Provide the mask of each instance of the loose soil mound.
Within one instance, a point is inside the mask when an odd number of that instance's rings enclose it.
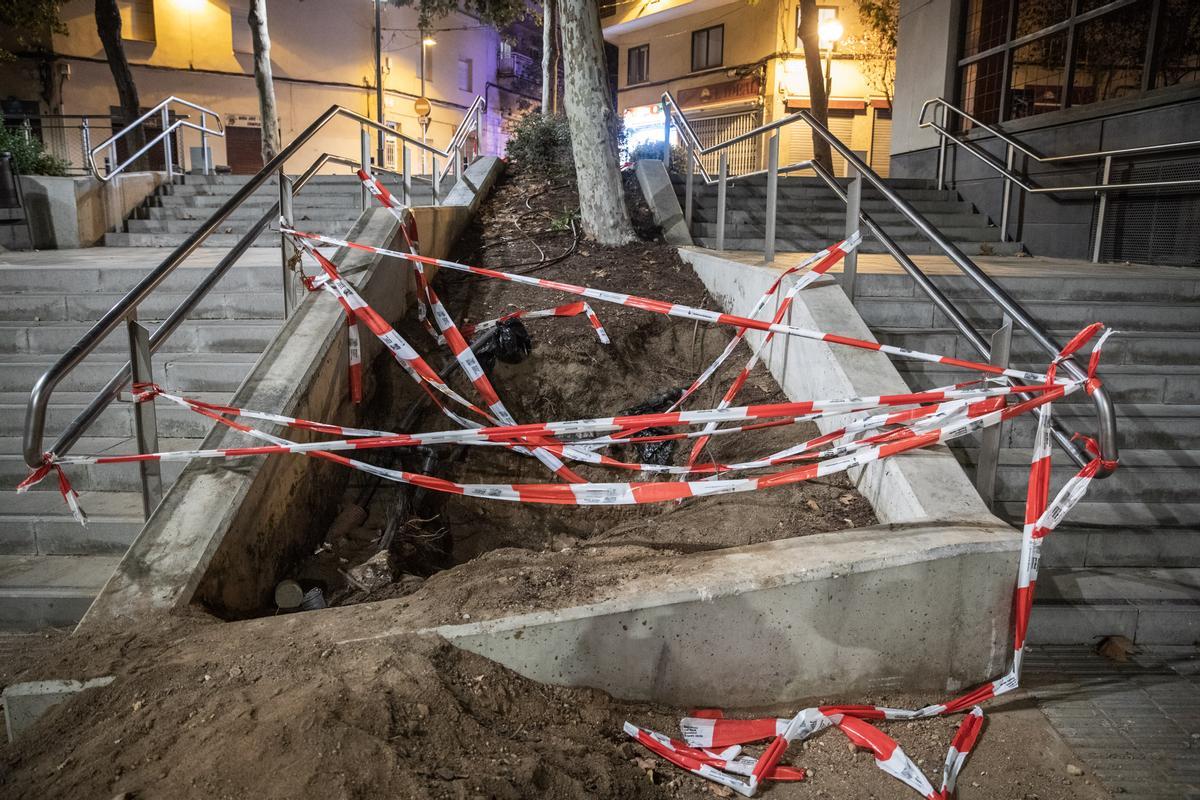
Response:
[[[55,708],[14,744],[0,748],[0,797],[33,799],[284,798],[501,798],[708,799],[729,796],[704,780],[679,771],[626,740],[620,730],[625,719],[672,734],[683,710],[615,701],[601,692],[542,686],[435,638],[393,637],[345,645],[333,644],[356,630],[379,628],[389,603],[235,623],[213,623],[191,618],[142,623],[135,631],[89,633],[49,642],[49,647],[3,648],[17,655],[0,669],[0,680],[116,675],[114,683]],[[1037,797],[1043,800],[1098,800],[1107,796],[1086,777],[1068,777],[1066,763],[1077,763],[1037,710],[1018,698],[989,708],[988,727],[960,780],[962,799]],[[912,792],[877,769],[869,755],[851,752],[842,733],[827,730],[785,760],[813,772],[805,783],[768,786],[765,798],[910,798]],[[958,720],[881,724],[934,779]],[[932,700],[891,694],[842,700],[914,705]]]

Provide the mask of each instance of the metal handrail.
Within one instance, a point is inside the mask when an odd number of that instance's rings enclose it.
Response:
[[[1200,186],[1200,179],[1182,179],[1110,183],[1114,158],[1143,156],[1149,154],[1200,148],[1200,140],[1188,141],[1051,156],[1042,155],[1000,130],[981,121],[942,98],[930,98],[922,105],[917,127],[932,129],[938,133],[937,186],[944,189],[947,160],[946,151],[947,141],[961,147],[1003,178],[1000,230],[1002,241],[1007,241],[1012,187],[1016,186],[1028,194],[1093,193],[1099,195],[1091,261],[1099,262],[1109,192]],[[1102,162],[1102,182],[1098,184],[1082,184],[1046,186],[1038,185],[1014,171],[1014,155],[1018,152],[1041,164],[1056,164],[1091,160]],[[948,129],[947,116],[951,111],[1005,144],[1005,159],[1002,163],[971,140],[957,136]],[[931,119],[925,120],[929,107],[940,109],[941,123],[937,119],[939,114],[936,109]]]
[[[664,92],[662,97],[668,129],[674,119],[686,139],[690,156],[707,183],[712,183],[701,161],[700,156],[721,151],[750,138],[802,121],[841,155],[854,170],[856,187],[848,194],[822,164],[812,162],[808,164],[853,213],[855,223],[862,221],[930,299],[981,356],[991,358],[991,348],[988,342],[899,246],[859,205],[862,181],[866,181],[894,208],[934,244],[1001,309],[1004,315],[1025,330],[1041,348],[1056,358],[1062,347],[1019,303],[904,199],[888,186],[884,180],[808,111],[801,110],[719,143],[703,148],[671,92]],[[1101,478],[1111,475],[1118,459],[1115,410],[1110,396],[1102,385],[1091,393],[1097,416],[1097,441],[1104,462],[1095,476]],[[1081,466],[1091,460],[1091,456],[1073,443],[1066,432],[1056,428],[1054,437],[1074,462]],[[722,226],[724,186],[728,181],[724,153],[718,180],[718,226]],[[1086,371],[1069,359],[1063,362],[1064,369],[1077,379],[1086,378]],[[768,238],[773,238],[774,199],[768,190]],[[770,143],[777,161],[777,138]],[[768,169],[777,175],[780,170],[772,165]],[[766,245],[773,254],[773,241],[768,241]],[[768,187],[775,177],[768,174]],[[799,169],[803,162],[788,167]],[[692,205],[688,189],[688,209]],[[688,179],[693,166],[689,163]]]
[[[1104,158],[1143,154],[1176,149],[1187,149],[1200,146],[1200,140],[1152,145],[1052,156],[1044,156],[1032,150],[1018,140],[981,121],[942,98],[936,97],[927,100],[923,103],[918,120],[918,128],[933,127],[938,130],[942,130],[934,120],[926,121],[926,112],[930,106],[939,106],[955,113],[979,128],[1000,139],[1031,158],[1041,163],[1050,163],[1081,160],[1099,160]],[[949,135],[953,138],[952,134],[943,131],[944,135]]]
[[[164,163],[169,177],[173,172],[170,136],[175,130],[184,127],[199,131],[201,135],[201,148],[204,161],[204,175],[209,173],[207,150],[207,135],[224,137],[224,127],[215,111],[175,96],[170,96],[162,101],[88,152],[88,165],[93,175],[103,182],[107,182],[124,170],[160,141],[164,142]],[[124,162],[102,174],[96,163],[96,154],[111,147],[113,154],[111,162],[115,162],[115,144],[155,114],[160,115],[162,130]],[[172,123],[170,109],[171,104],[178,104],[200,112],[200,124],[193,123],[187,116],[176,115]],[[210,114],[218,125],[215,130],[207,127],[206,118]]]
[[[132,360],[126,363],[96,396],[86,409],[71,422],[50,449],[44,448],[45,426],[49,401],[56,386],[123,323],[136,321],[137,309],[222,223],[235,210],[279,172],[281,189],[290,189],[286,194],[287,200],[330,160],[345,161],[344,157],[324,153],[294,182],[281,172],[284,164],[332,120],[345,117],[359,124],[365,139],[368,128],[401,138],[442,158],[458,158],[458,153],[409,139],[376,121],[335,104],[318,117],[221,206],[79,338],[37,381],[31,391],[26,412],[23,442],[23,458],[31,468],[41,465],[48,454],[63,455],[76,443],[83,433],[119,394],[137,366]],[[148,338],[147,356],[158,350],[267,226],[281,215],[281,203],[276,203],[233,247],[168,316]],[[380,169],[365,159],[353,164]],[[285,282],[285,310],[291,286]]]

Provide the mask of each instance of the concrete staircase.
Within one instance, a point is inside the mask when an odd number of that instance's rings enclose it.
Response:
[[[137,469],[130,467],[72,468],[69,474],[92,521],[83,529],[72,519],[51,479],[22,496],[10,491],[28,472],[20,454],[25,407],[32,384],[56,358],[166,254],[166,250],[95,249],[6,254],[0,261],[0,485],[6,489],[0,511],[0,631],[26,631],[48,626],[71,626],[80,618],[142,526],[142,510]],[[228,400],[282,323],[278,250],[254,249],[231,271],[153,361],[158,382],[214,402]],[[127,358],[124,329],[120,329],[60,385],[49,411],[47,447]],[[112,404],[72,450],[79,454],[133,452],[133,409],[129,403]],[[141,318],[151,327],[178,303],[222,253],[213,249],[173,274],[142,309]],[[159,401],[158,422],[161,447],[177,449],[197,447],[211,425],[203,418]],[[163,463],[164,482],[169,486],[184,465]]]
[[[781,251],[814,252],[844,237],[845,204],[817,177],[786,176],[779,177],[776,247]],[[999,230],[953,190],[938,190],[928,181],[912,179],[888,179],[888,183],[965,252],[972,255],[1007,255],[1021,252],[1020,243],[1000,241]],[[766,180],[764,176],[728,184],[725,244],[726,250],[762,251],[765,234]],[[871,187],[864,187],[862,207],[910,254],[934,253],[936,249]],[[716,247],[717,185],[706,186],[700,179],[695,180],[692,231],[696,246]],[[860,252],[877,253],[887,252],[868,234]],[[677,175],[672,177],[682,208],[684,204],[684,179]]]
[[[172,247],[179,244],[249,180],[251,176],[237,175],[186,175],[177,178],[175,183],[162,186],[124,222],[124,231],[106,233],[105,244],[111,247]],[[332,235],[346,233],[361,211],[361,185],[354,175],[318,175],[311,179],[294,199],[294,218],[298,229]],[[231,247],[278,199],[277,182],[273,180],[262,187],[226,220],[222,227],[203,243],[210,247]],[[432,204],[432,188],[429,179],[417,176],[414,180],[412,205]],[[255,246],[279,247],[279,234],[267,230],[255,240]],[[380,179],[390,191],[400,197],[400,183],[396,176],[381,174]],[[448,177],[443,186],[444,192],[453,181]]]
[[[997,279],[1062,342],[1090,321],[1102,321],[1123,332],[1105,345],[1101,374],[1117,402],[1122,466],[1113,477],[1093,483],[1086,498],[1044,545],[1031,641],[1060,644],[1090,643],[1102,636],[1119,634],[1143,644],[1191,644],[1200,638],[1200,276],[1190,271],[1129,267],[1127,276],[1047,260],[1041,269],[1022,269],[1029,277]],[[905,275],[860,274],[858,309],[882,342],[968,358],[977,357]],[[997,484],[997,514],[1019,526],[1022,519],[1033,429],[1032,420],[1018,420],[1005,431]],[[984,332],[994,330],[1001,322],[997,311],[966,278],[938,275],[935,280]],[[945,385],[961,379],[962,371],[919,362],[895,361],[912,388]],[[1071,430],[1094,431],[1091,403],[1085,395],[1055,405],[1056,417]],[[1043,369],[1049,359],[1023,335],[1013,336],[1013,363]],[[978,454],[977,440],[965,440],[953,449],[972,475]],[[1057,489],[1076,469],[1056,448],[1053,486]],[[1068,276],[1054,273],[1066,265]]]

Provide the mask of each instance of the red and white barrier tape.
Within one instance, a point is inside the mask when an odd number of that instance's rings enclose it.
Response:
[[[1112,331],[1106,331],[1094,345],[1086,379],[1057,378],[1057,366],[1102,330],[1098,323],[1086,327],[1069,342],[1044,374],[989,365],[781,324],[794,295],[858,245],[857,239],[839,243],[806,263],[816,263],[788,293],[769,323],[755,318],[782,283],[781,275],[746,317],[469,266],[417,255],[413,230],[408,253],[286,229],[304,254],[317,261],[324,274],[304,281],[310,290],[331,293],[346,311],[352,370],[362,368],[357,323],[365,324],[446,415],[461,426],[458,430],[411,434],[353,428],[202,402],[141,385],[134,386],[137,401],[169,400],[267,444],[250,447],[112,456],[46,456],[46,462],[17,487],[22,492],[55,471],[65,500],[81,523],[86,521],[62,465],[243,457],[273,453],[297,453],[332,461],[383,478],[447,493],[507,501],[575,505],[636,504],[759,490],[808,480],[946,441],[1034,410],[1038,416],[1015,598],[1014,651],[1009,673],[949,702],[910,710],[856,705],[806,708],[790,719],[731,720],[699,716],[681,720],[682,742],[627,724],[631,736],[671,762],[749,796],[763,780],[800,780],[804,772],[778,764],[789,744],[835,725],[857,745],[874,751],[877,765],[927,798],[947,798],[983,724],[979,703],[1016,688],[1036,580],[1040,543],[1082,497],[1102,462],[1097,455],[1049,501],[1050,460],[1049,429],[1052,403],[1077,390],[1093,391],[1100,348]],[[736,327],[735,339],[667,412],[570,421],[517,424],[500,399],[467,343],[422,272],[424,263],[663,314]],[[731,407],[731,403],[764,348],[776,333],[887,353],[894,356],[944,364],[1026,382],[1031,385],[999,386],[975,380],[928,392]],[[480,408],[450,388],[423,359],[339,274],[335,266],[304,240],[355,248],[413,262],[423,307],[428,304],[440,333],[487,408]],[[650,428],[704,425],[704,429],[643,437],[641,442],[708,437],[850,412],[870,412],[835,431],[762,457],[728,465],[695,463],[696,446],[687,466],[630,464],[595,452],[594,448],[628,443],[630,434]],[[539,458],[567,484],[462,484],[417,473],[383,468],[339,455],[337,451],[441,444],[499,446]],[[947,753],[941,789],[936,790],[892,738],[868,723],[865,719],[918,719],[969,710]],[[710,378],[750,329],[768,333],[715,409],[675,410]],[[588,483],[565,466],[564,459],[626,469],[710,475],[699,481]],[[334,441],[298,443],[232,420],[230,415],[343,437]],[[578,302],[510,317],[587,315],[602,342],[608,336],[587,303]],[[363,182],[397,216],[408,236],[412,213],[399,209],[383,187],[366,175]],[[766,751],[757,759],[712,750],[771,739]],[[721,479],[717,473],[781,467],[797,461],[812,461],[751,478]],[[453,402],[495,425],[487,426],[461,416],[443,404],[441,396]],[[1031,396],[1010,405],[1007,400],[1019,392]]]
[[[464,325],[462,329],[464,335],[469,336],[489,330],[501,323],[515,318],[528,319],[555,317],[571,317],[584,314],[595,331],[600,342],[606,345],[610,343],[610,339],[599,318],[588,303],[579,301],[547,309],[532,311],[520,310],[508,313],[498,318],[473,324]]]

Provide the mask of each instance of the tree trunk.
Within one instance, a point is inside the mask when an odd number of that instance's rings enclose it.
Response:
[[[572,141],[573,158],[576,169],[582,226],[585,234],[602,244],[617,245],[632,241],[633,234],[623,196],[621,176],[618,168],[615,132],[615,112],[611,103],[597,0],[561,0],[558,10],[565,70],[564,102]]]
[[[543,114],[549,114],[554,112],[554,91],[557,75],[555,53],[555,0],[543,0],[543,35],[541,109]]]
[[[822,69],[816,0],[800,0],[799,5],[800,11],[799,32],[802,43],[808,81],[812,115],[824,126],[828,126],[828,100],[824,75]],[[829,143],[815,131],[812,132],[814,159],[828,169],[832,171],[832,152]]]
[[[138,91],[122,44],[122,21],[116,0],[95,0],[95,18],[98,32],[117,90],[125,127],[141,116]],[[144,127],[140,125],[125,138],[129,153],[136,153],[146,142]],[[145,161],[144,156],[131,165],[135,170],[141,168]]]
[[[272,74],[266,0],[251,0],[248,19],[252,37],[255,82],[257,88],[262,126],[261,149],[264,164],[270,161],[281,150],[280,131]]]

